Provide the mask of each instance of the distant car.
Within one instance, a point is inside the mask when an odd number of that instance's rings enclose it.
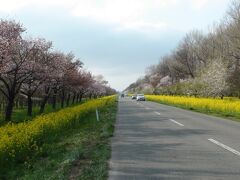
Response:
[[[133,95],[132,97],[133,101],[135,99],[137,99],[137,95]]]
[[[137,101],[145,101],[145,96],[142,94],[138,94],[136,98]]]
[[[121,98],[124,98],[124,94],[121,94]]]

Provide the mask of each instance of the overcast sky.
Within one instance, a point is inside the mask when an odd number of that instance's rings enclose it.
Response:
[[[43,37],[54,42],[54,47],[65,52],[71,51],[84,62],[86,68],[96,74],[103,74],[113,88],[119,90],[123,90],[131,83],[135,81],[138,77],[143,75],[147,66],[157,63],[161,56],[171,52],[185,34],[191,30],[197,29],[205,31],[215,22],[219,22],[223,17],[228,7],[231,0],[0,0],[0,17],[6,19],[14,19],[21,22],[27,29],[29,35],[36,37]]]

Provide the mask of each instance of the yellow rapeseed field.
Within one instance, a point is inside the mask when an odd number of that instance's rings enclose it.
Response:
[[[240,118],[240,100],[229,98],[224,99],[206,98],[185,97],[183,96],[172,96],[152,95],[148,95],[146,96],[147,100],[153,101],[165,104],[179,106],[190,109],[193,109],[206,112],[210,112],[219,114],[227,116],[231,116],[233,117]]]
[[[115,101],[115,96],[110,96],[95,100],[91,100],[83,104],[74,107],[66,108],[57,112],[52,113],[45,115],[39,116],[31,121],[17,124],[10,124],[0,127],[0,166],[7,162],[18,161],[25,161],[28,157],[31,152],[41,151],[41,144],[50,136],[56,135],[61,133],[61,131],[66,130],[76,125],[76,123],[80,123],[81,119],[88,113],[93,111],[97,108],[100,108],[113,101]]]

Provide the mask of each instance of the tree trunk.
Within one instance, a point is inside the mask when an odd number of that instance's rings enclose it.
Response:
[[[79,103],[79,99],[80,95],[78,92],[76,100],[77,102],[78,103]]]
[[[53,91],[52,105],[52,107],[55,111],[56,108],[57,98],[58,89],[56,87]]]
[[[157,92],[155,87],[153,90],[153,94],[156,95],[157,95]]]
[[[83,94],[84,93],[81,93],[79,98],[79,102],[82,102]]]
[[[72,100],[72,104],[76,103],[75,102],[76,97],[76,93],[75,92]]]
[[[66,106],[69,106],[70,99],[71,95],[69,93],[68,95],[66,103]]]
[[[89,99],[92,99],[92,94],[93,93],[89,94]]]
[[[63,90],[62,90],[61,103],[61,108],[64,108],[65,95],[65,91]]]
[[[21,109],[23,109],[24,104],[23,106],[23,100],[21,99],[19,103]]]
[[[221,99],[225,98],[224,97],[224,95],[221,95]]]
[[[30,94],[29,93],[27,97],[28,107],[28,116],[32,116],[32,108],[33,104],[32,99]]]
[[[56,94],[54,92],[52,99],[52,107],[55,111],[56,107]]]
[[[11,121],[11,117],[13,109],[14,101],[14,95],[11,95],[8,99],[7,105],[5,113],[5,121]]]
[[[40,106],[40,110],[39,113],[42,114],[44,112],[45,106],[49,98],[49,95],[46,95],[43,100]]]

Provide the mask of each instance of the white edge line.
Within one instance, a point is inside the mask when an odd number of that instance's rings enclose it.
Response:
[[[178,125],[183,127],[184,125],[172,119],[169,120],[176,124],[178,124]]]
[[[160,115],[162,114],[158,112],[154,112],[156,113],[155,114]]]
[[[209,140],[209,141],[227,150],[239,156],[240,156],[240,152],[232,148],[217,141],[211,138],[207,140]]]

